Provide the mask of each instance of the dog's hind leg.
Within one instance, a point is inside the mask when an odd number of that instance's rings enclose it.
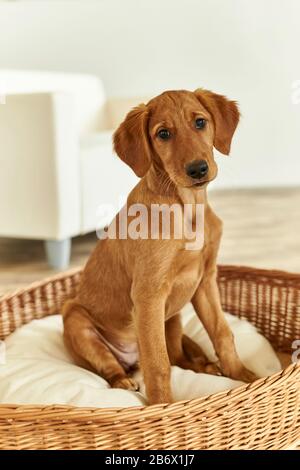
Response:
[[[220,373],[219,369],[216,364],[210,362],[202,350],[200,346],[187,336],[183,334],[181,322],[180,313],[168,319],[166,323],[166,340],[170,362],[172,365],[176,365],[184,369],[189,369],[198,372],[202,372],[217,375]]]
[[[139,390],[135,381],[127,375],[126,371],[108,347],[101,339],[96,327],[88,317],[85,309],[74,301],[68,301],[63,308],[64,332],[64,338],[65,344],[78,365],[79,365],[95,372],[105,379],[113,388],[120,388],[132,390]]]
[[[182,337],[182,346],[185,354],[191,361],[205,365],[205,372],[209,374],[216,375],[221,375],[221,371],[216,363],[210,362],[206,355],[204,353],[201,347],[193,340],[188,336],[184,334]]]

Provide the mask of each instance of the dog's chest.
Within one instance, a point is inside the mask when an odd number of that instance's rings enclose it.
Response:
[[[190,253],[187,257],[186,253],[182,260],[178,259],[178,268],[173,283],[171,291],[166,304],[166,320],[182,309],[191,299],[201,279],[203,272],[203,256],[202,252],[196,251],[198,252]]]

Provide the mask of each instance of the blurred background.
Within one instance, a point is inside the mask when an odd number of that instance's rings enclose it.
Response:
[[[136,177],[112,154],[111,135],[130,107],[168,89],[194,89],[202,86],[239,101],[242,117],[229,158],[216,155],[220,175],[209,189],[210,203],[224,222],[224,234],[219,261],[300,272],[300,4],[298,0],[195,0],[73,0],[33,1],[0,1],[0,295],[68,267],[84,264],[97,239],[94,231],[101,223],[97,209],[101,203],[117,204],[136,183]]]

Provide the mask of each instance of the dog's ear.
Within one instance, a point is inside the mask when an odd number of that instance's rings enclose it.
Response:
[[[204,89],[197,89],[194,93],[200,102],[210,114],[213,120],[215,129],[214,142],[214,147],[223,154],[228,155],[230,151],[232,138],[238,124],[240,116],[239,110],[236,102],[228,100],[225,96],[220,95]]]
[[[115,152],[124,162],[130,166],[137,176],[142,177],[147,173],[151,163],[151,155],[148,134],[148,114],[147,105],[141,104],[131,110],[115,132],[113,138]]]

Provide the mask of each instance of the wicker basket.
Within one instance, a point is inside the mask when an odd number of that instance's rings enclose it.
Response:
[[[200,449],[284,449],[296,444],[300,437],[300,365],[291,365],[280,373],[233,390],[194,400],[177,402],[173,404],[123,409],[80,408],[68,406],[34,406],[0,405],[0,449],[7,449]],[[220,266],[219,271],[219,285],[224,309],[249,320],[270,340],[276,350],[290,353],[293,340],[300,338],[300,276],[277,271],[258,270],[244,267]],[[33,285],[28,288],[0,300],[0,338],[4,338],[20,326],[32,320],[59,312],[63,300],[73,294],[80,277],[80,270],[74,270]]]

